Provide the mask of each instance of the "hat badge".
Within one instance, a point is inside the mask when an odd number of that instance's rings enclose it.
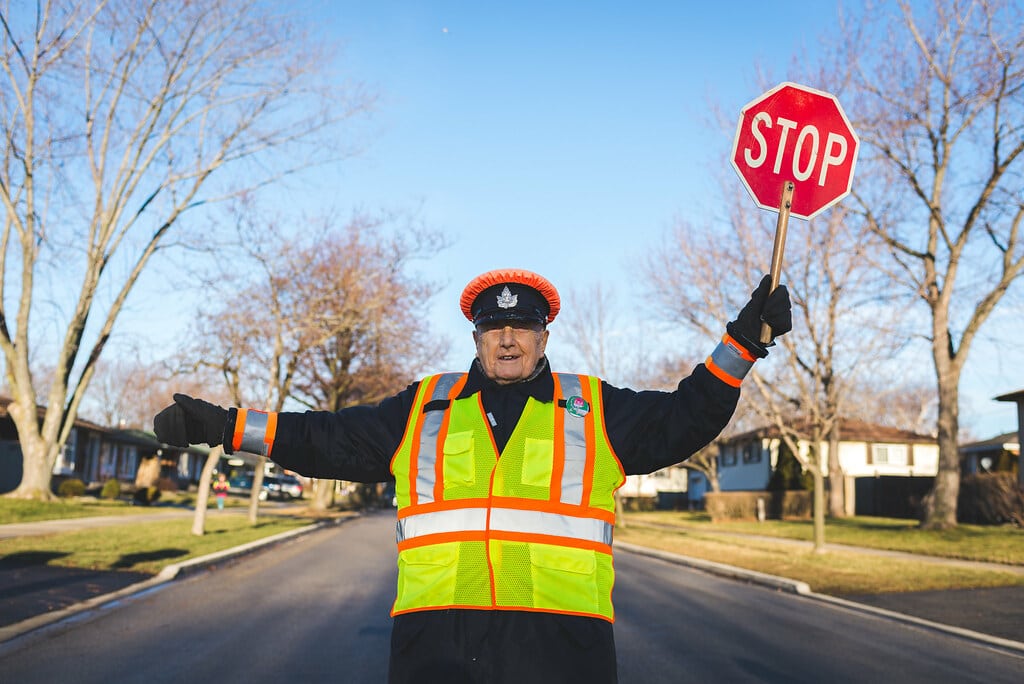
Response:
[[[512,308],[516,306],[518,302],[518,295],[513,295],[507,286],[505,286],[501,294],[497,298],[497,304],[499,308],[506,309]]]

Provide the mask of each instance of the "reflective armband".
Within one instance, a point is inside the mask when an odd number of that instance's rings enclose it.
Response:
[[[266,412],[239,408],[237,412],[232,440],[233,451],[243,451],[269,457],[271,453],[276,432],[278,416],[277,412]]]
[[[706,360],[705,365],[712,374],[730,386],[737,387],[741,385],[742,380],[752,367],[756,360],[754,356],[733,338],[729,334],[725,334],[719,344]]]

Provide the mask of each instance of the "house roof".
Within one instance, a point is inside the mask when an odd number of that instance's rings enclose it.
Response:
[[[991,451],[995,449],[1000,449],[1012,452],[1019,453],[1020,447],[1018,435],[1015,431],[996,436],[985,440],[964,444],[959,447],[959,451],[964,454],[970,453]]]
[[[1018,402],[1024,402],[1024,389],[1001,395],[995,397],[995,400],[999,401]]]
[[[858,441],[877,443],[935,443],[935,437],[921,434],[898,428],[870,423],[854,419],[840,419],[840,440],[845,441]],[[775,426],[767,426],[754,430],[733,436],[722,441],[726,443],[745,441],[754,438],[781,438],[781,431]],[[795,425],[795,429],[802,434],[806,434],[810,432],[807,426]]]

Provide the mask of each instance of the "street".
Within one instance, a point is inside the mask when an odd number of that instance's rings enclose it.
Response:
[[[385,682],[390,629],[389,610],[396,582],[393,511],[383,511],[305,536],[167,585],[0,646],[0,680],[25,684],[70,681],[82,684],[116,681],[177,682],[205,679],[219,682]],[[696,682],[1020,682],[1024,659],[953,637],[838,608],[814,600],[708,575],[666,562],[620,551],[616,555],[616,632],[621,683]]]

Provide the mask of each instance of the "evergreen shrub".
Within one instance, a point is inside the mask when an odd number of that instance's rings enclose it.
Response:
[[[60,483],[57,493],[61,498],[70,498],[78,496],[83,496],[85,492],[85,485],[83,481],[77,478],[70,478]]]

